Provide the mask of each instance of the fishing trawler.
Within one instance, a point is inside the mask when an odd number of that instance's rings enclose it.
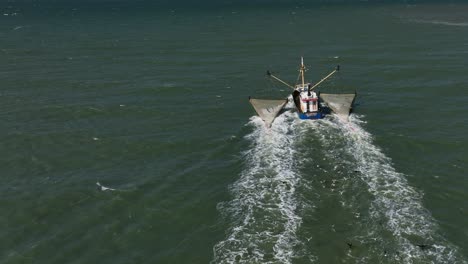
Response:
[[[293,86],[275,76],[269,71],[267,71],[267,75],[273,79],[293,89],[292,98],[297,110],[300,119],[319,119],[324,118],[327,114],[332,113],[336,115],[341,119],[347,121],[354,101],[357,93],[349,94],[338,94],[322,93],[319,91],[315,91],[315,89],[326,80],[340,70],[339,65],[330,73],[314,85],[305,81],[305,73],[306,69],[303,58],[301,56],[301,64],[299,70],[299,75],[301,82]],[[249,97],[249,101],[252,105],[257,113],[264,121],[269,128],[276,117],[281,111],[288,101],[288,98],[278,100],[256,99]]]

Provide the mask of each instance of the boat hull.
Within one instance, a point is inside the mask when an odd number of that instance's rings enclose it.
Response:
[[[302,119],[321,119],[325,117],[325,114],[321,112],[315,112],[311,113],[298,113],[299,118]]]

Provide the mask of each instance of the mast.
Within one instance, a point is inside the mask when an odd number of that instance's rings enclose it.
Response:
[[[303,61],[303,57],[301,57],[301,66],[300,70],[302,82],[302,86],[304,89],[305,85],[304,77],[305,67]]]

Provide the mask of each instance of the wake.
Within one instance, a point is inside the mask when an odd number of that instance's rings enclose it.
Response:
[[[337,120],[322,120],[322,126],[316,126],[316,129],[341,134],[346,146],[342,150],[347,155],[353,157],[355,165],[354,170],[362,182],[366,183],[368,192],[373,196],[370,206],[368,223],[374,223],[367,227],[367,234],[356,238],[365,244],[371,241],[381,241],[380,245],[389,244],[397,244],[393,251],[387,250],[374,244],[372,250],[374,254],[379,255],[379,259],[384,262],[413,263],[467,263],[460,260],[455,246],[450,244],[439,232],[438,226],[428,210],[424,208],[422,200],[422,193],[411,186],[403,175],[394,169],[390,158],[386,157],[380,149],[373,144],[372,135],[364,130],[360,125],[363,121],[354,115],[350,115],[350,123],[343,123]],[[386,238],[379,236],[380,225],[391,234],[391,238]],[[323,137],[321,141],[325,144],[333,144]],[[348,207],[357,207],[357,204],[349,203]],[[385,243],[384,239],[391,239],[391,243]]]
[[[233,223],[228,232],[227,238],[214,246],[214,258],[213,262],[218,263],[290,263],[297,252],[295,248],[301,244],[296,235],[296,233],[303,220],[297,215],[297,204],[295,193],[300,180],[294,169],[294,158],[295,152],[293,147],[295,140],[294,121],[297,116],[293,113],[284,113],[276,119],[271,129],[266,128],[262,120],[257,117],[252,117],[249,124],[254,126],[254,131],[246,137],[252,143],[252,148],[245,152],[245,170],[240,174],[240,179],[231,186],[230,191],[234,197],[232,201],[218,205],[219,211],[231,218]]]
[[[317,121],[299,120],[295,113],[287,112],[280,115],[269,130],[260,118],[252,117],[248,125],[254,129],[246,138],[252,145],[243,153],[245,165],[238,180],[230,186],[232,200],[218,204],[218,210],[231,222],[225,238],[213,247],[214,258],[212,263],[291,263],[298,259],[308,263],[325,261],[329,256],[317,256],[323,253],[314,248],[328,238],[327,245],[338,254],[330,259],[353,263],[466,263],[452,244],[443,237],[436,221],[422,203],[422,193],[409,184],[404,174],[398,172],[393,168],[391,160],[373,142],[372,136],[360,125],[364,122],[357,116],[351,114],[349,123],[344,123],[333,117]],[[330,222],[333,234],[329,239],[325,232],[315,233],[328,224],[310,208],[328,203],[337,196],[341,207],[335,208],[334,221],[342,221],[341,227],[350,229],[338,232],[333,229],[334,224]],[[340,219],[341,214],[354,217]],[[303,226],[304,222],[309,223],[313,226]],[[320,223],[310,220],[322,219]],[[337,243],[344,246],[336,247]]]

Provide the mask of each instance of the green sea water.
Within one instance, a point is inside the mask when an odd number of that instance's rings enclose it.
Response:
[[[452,4],[298,3],[233,2],[181,5],[140,2],[26,3],[6,2],[0,8],[0,263],[466,263],[468,259],[468,171],[468,74],[468,4]],[[320,91],[359,93],[349,124],[330,116],[320,121],[299,120],[291,102],[268,130],[248,103],[247,97],[287,98],[290,89],[265,78],[267,68],[284,79],[294,83],[301,55],[305,58],[308,79],[314,83],[340,63],[342,71],[320,87]],[[113,190],[101,191],[97,183]]]

